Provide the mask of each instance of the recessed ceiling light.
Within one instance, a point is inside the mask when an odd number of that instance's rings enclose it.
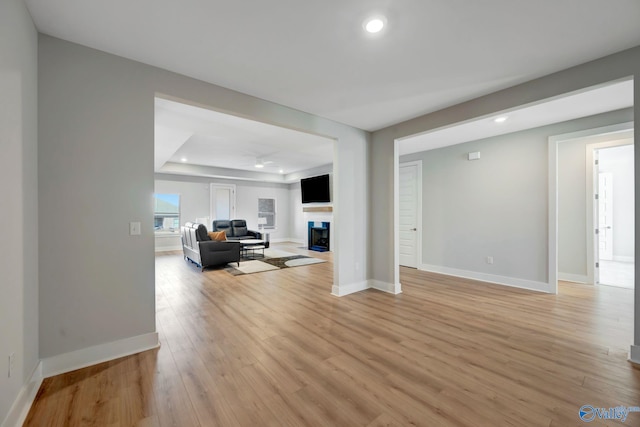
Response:
[[[188,159],[184,157],[182,158],[181,159],[182,162],[187,162]]]
[[[285,170],[281,169],[280,168],[279,173],[283,174],[285,172],[283,171]]]
[[[262,168],[265,166],[262,164],[256,163],[255,166],[257,168]]]
[[[508,116],[502,116],[494,119],[494,122],[497,123],[504,123],[508,118]]]
[[[386,20],[382,17],[374,17],[376,18],[371,18],[366,20],[363,25],[366,31],[370,33],[374,34],[379,32],[384,28]]]

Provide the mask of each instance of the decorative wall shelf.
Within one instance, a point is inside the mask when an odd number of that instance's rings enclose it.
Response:
[[[303,212],[332,212],[333,209],[332,206],[314,206],[310,207],[303,207]]]

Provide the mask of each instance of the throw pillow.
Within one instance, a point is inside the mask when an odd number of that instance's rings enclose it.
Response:
[[[225,241],[227,240],[225,231],[220,231],[218,232],[209,232],[208,234],[212,241]]]

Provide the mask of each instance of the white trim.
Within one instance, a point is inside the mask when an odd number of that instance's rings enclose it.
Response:
[[[270,242],[273,243],[290,243],[288,242],[299,244],[306,244],[306,242],[304,239],[300,239],[294,238],[287,237],[283,238],[270,238]]]
[[[548,137],[548,281],[547,285],[550,293],[557,294],[558,290],[557,283],[558,269],[558,212],[557,208],[558,188],[558,144],[565,141],[579,139],[597,135],[612,134],[627,131],[633,129],[633,122],[626,122],[618,124],[552,136]],[[590,251],[588,247],[587,255]],[[589,262],[587,265],[589,269]]]
[[[632,256],[618,256],[614,255],[613,257],[613,261],[627,263],[634,263],[635,261],[634,257]]]
[[[331,294],[335,296],[340,297],[365,290],[370,288],[368,281],[361,281],[363,282],[358,282],[345,285],[338,285],[340,286],[333,285]]]
[[[394,231],[393,240],[393,275],[393,279],[394,283],[400,284],[400,253],[399,212],[399,171],[400,167],[399,156],[399,146],[400,142],[397,138],[394,142],[393,167],[393,233]],[[422,260],[420,259],[417,264],[419,266]]]
[[[182,245],[178,245],[174,246],[168,246],[156,247],[154,250],[155,253],[159,253],[164,252],[181,250],[183,249]]]
[[[42,366],[42,374],[45,378],[83,368],[97,364],[149,350],[160,346],[157,332],[153,332],[116,341],[85,348],[67,353],[46,358],[41,360]]]
[[[370,279],[366,281],[336,287],[338,286],[332,286],[332,295],[340,297],[365,290],[370,289],[375,289],[386,293],[395,294],[402,293],[401,286],[399,282],[395,284],[380,281],[374,279]]]
[[[628,361],[640,367],[640,345],[631,345],[629,354]]]
[[[0,425],[3,427],[14,427],[22,426],[34,401],[43,379],[42,374],[42,363],[38,361],[32,372],[28,381],[24,384],[5,419]]]
[[[596,283],[596,273],[595,269],[596,255],[598,243],[595,237],[595,222],[597,205],[594,202],[597,189],[594,162],[595,155],[594,151],[599,149],[627,145],[632,145],[633,141],[629,144],[626,138],[597,143],[588,144],[585,146],[586,188],[587,199],[586,208],[586,230],[587,256],[587,271],[588,283]],[[625,132],[633,132],[633,121],[626,124],[632,127]],[[634,262],[633,257],[630,257],[630,262]],[[596,134],[592,136],[598,136],[601,134]]]
[[[558,151],[558,142],[551,137],[548,140],[548,235],[548,285],[550,293],[557,294],[558,290],[557,279],[558,281],[558,255],[557,251],[558,243]]]
[[[210,209],[210,217],[211,222],[216,219],[218,219],[215,214],[216,210],[215,205],[215,189],[227,189],[231,191],[230,206],[229,208],[230,212],[230,216],[229,220],[234,219],[236,215],[236,184],[230,184],[210,183],[209,195],[210,197],[209,205]]]
[[[368,282],[370,288],[378,290],[384,292],[392,294],[397,294],[402,293],[401,286],[400,282],[395,284],[384,282],[377,280],[373,279],[369,279]]]
[[[585,284],[590,283],[587,275],[581,275],[568,273],[564,273],[558,272],[558,280],[572,282],[577,283],[581,283]]]
[[[542,292],[553,293],[552,289],[548,283],[510,277],[502,276],[459,269],[441,266],[422,264],[419,269],[425,271],[433,272],[463,278],[471,279],[483,282],[508,286]]]

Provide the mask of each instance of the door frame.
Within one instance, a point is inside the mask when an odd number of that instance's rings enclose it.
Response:
[[[230,190],[232,195],[230,202],[230,216],[229,220],[234,219],[236,214],[236,184],[230,184],[210,183],[210,221],[217,219],[215,215],[216,210],[215,207],[215,189],[226,189]]]
[[[615,134],[634,130],[634,122],[626,122],[613,125],[558,135],[550,136],[548,140],[548,240],[548,279],[549,293],[558,294],[558,173],[558,144],[571,140],[605,136],[615,138]],[[588,256],[587,265],[588,269],[594,258],[589,259],[589,252],[591,252],[591,257],[593,257],[593,244],[589,245],[589,240],[587,243],[587,252]],[[593,186],[593,174],[587,171],[586,176],[590,182],[591,189]],[[591,216],[591,224],[593,227],[593,211],[587,210],[587,222]],[[587,238],[593,242],[593,236],[590,229]],[[590,194],[587,190],[586,194]]]
[[[417,194],[416,203],[416,251],[415,255],[416,259],[416,268],[421,270],[422,262],[422,206],[423,202],[422,191],[422,160],[417,160],[415,161],[411,161],[399,163],[398,168],[398,196],[396,202],[398,225],[398,241],[399,239],[399,171],[404,166],[416,166],[416,190]],[[396,248],[397,252],[398,266],[399,264],[400,255],[399,253],[399,240]]]
[[[597,150],[628,145],[633,145],[633,138],[630,144],[627,138],[589,144],[586,145],[586,192],[587,196],[586,215],[587,269],[587,284],[596,284],[596,273],[595,264],[597,260],[596,254],[598,253],[598,239],[595,238],[596,218],[595,210],[598,206],[595,202],[595,195],[597,191],[596,181],[597,177],[594,162],[594,152]],[[633,123],[631,128],[626,131],[633,130]]]

